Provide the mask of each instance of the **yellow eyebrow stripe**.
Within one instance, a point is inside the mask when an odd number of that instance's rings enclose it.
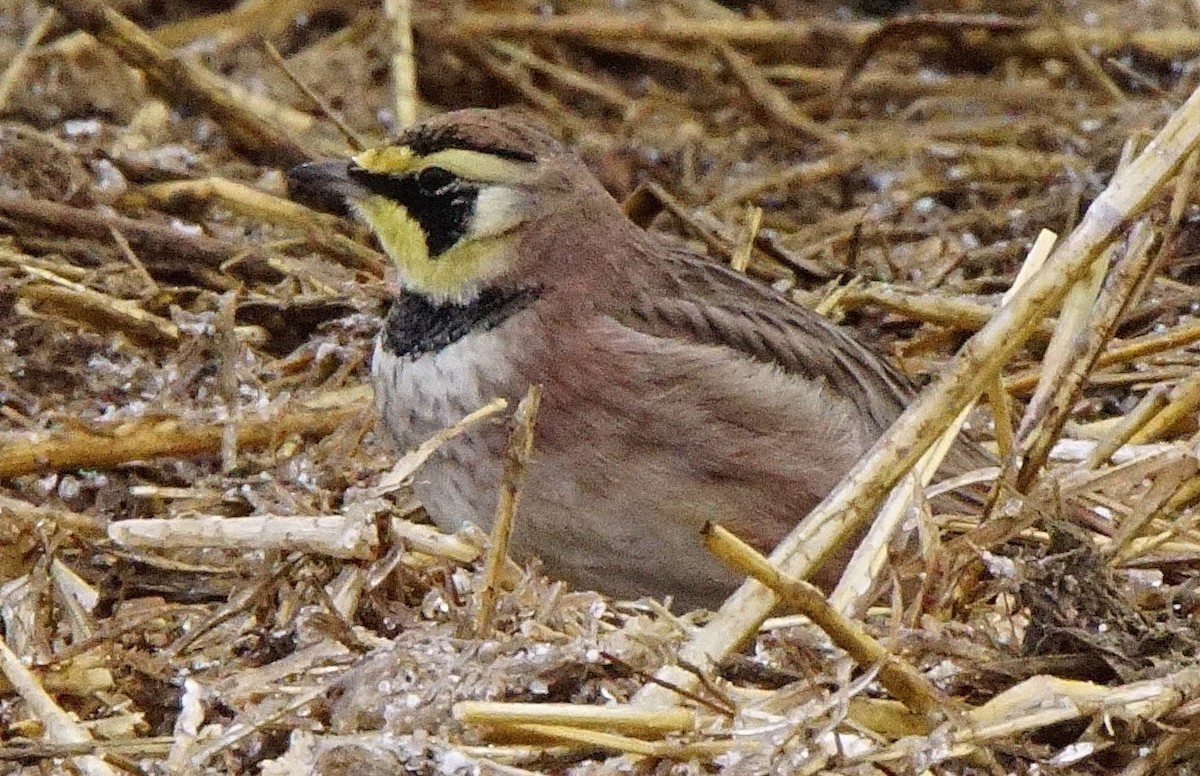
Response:
[[[502,158],[483,152],[453,148],[439,151],[420,158],[407,146],[390,146],[363,151],[353,157],[354,164],[373,173],[396,175],[411,173],[430,167],[440,167],[457,176],[467,180],[491,183],[519,183],[529,178],[530,165]]]
[[[464,179],[476,181],[498,183],[517,183],[529,178],[530,164],[501,158],[484,152],[450,148],[422,157],[415,168],[440,167]]]

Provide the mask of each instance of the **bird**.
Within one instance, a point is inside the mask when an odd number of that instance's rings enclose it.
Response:
[[[509,550],[515,558],[538,556],[547,574],[618,599],[669,596],[681,609],[716,608],[743,580],[703,548],[702,527],[710,521],[722,524],[763,552],[771,550],[842,478],[914,398],[914,382],[852,333],[768,286],[693,251],[683,241],[643,229],[631,221],[577,154],[536,123],[508,109],[463,109],[437,115],[405,129],[393,143],[340,159],[310,162],[289,171],[289,188],[295,198],[351,213],[367,226],[393,264],[399,289],[376,337],[371,369],[378,411],[398,449],[410,449],[497,396],[514,403],[534,384],[542,386],[532,457],[522,489]],[[414,479],[415,494],[438,527],[453,532],[468,523],[490,530],[497,502],[507,430],[499,420],[477,424],[439,448]]]

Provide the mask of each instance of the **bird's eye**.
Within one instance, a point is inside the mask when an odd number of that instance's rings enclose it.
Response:
[[[416,177],[417,186],[422,195],[429,197],[434,197],[443,195],[451,189],[457,180],[456,176],[445,169],[437,166],[432,166],[420,170]]]

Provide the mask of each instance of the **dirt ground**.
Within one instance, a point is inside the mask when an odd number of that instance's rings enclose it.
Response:
[[[1200,3],[1181,0],[1022,2],[729,2],[467,2],[76,0],[0,2],[0,773],[639,774],[1200,774],[1200,531],[1200,423],[1200,206],[1196,178],[1200,109],[1186,102],[1200,83]],[[968,432],[1005,462],[967,478],[990,496],[968,509],[918,497],[899,521],[912,538],[836,615],[854,637],[780,607],[749,643],[697,664],[691,645],[726,628],[726,614],[672,612],[662,601],[616,601],[542,577],[535,559],[515,558],[485,615],[484,535],[443,536],[427,525],[408,487],[418,461],[393,449],[375,422],[369,375],[372,339],[394,293],[386,259],[362,228],[287,201],[284,172],[295,163],[382,142],[413,119],[464,106],[510,106],[536,117],[574,147],[640,225],[675,234],[878,343],[928,391],[922,406],[945,421],[981,393]],[[1053,265],[1004,309],[1000,306],[1029,255]],[[868,485],[845,503],[878,504]]]

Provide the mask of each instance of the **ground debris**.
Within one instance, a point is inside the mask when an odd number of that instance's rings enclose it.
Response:
[[[812,621],[780,610],[744,649],[713,664],[680,658],[714,616],[566,589],[524,558],[498,565],[485,583],[479,533],[445,536],[426,526],[409,487],[424,449],[402,459],[375,427],[368,371],[374,333],[393,293],[386,260],[358,227],[286,200],[285,169],[300,159],[348,154],[353,134],[376,143],[399,130],[397,117],[469,106],[512,106],[535,115],[575,148],[638,223],[676,236],[859,331],[919,380],[936,380],[969,337],[995,320],[1028,255],[1049,247],[1048,228],[1069,251],[1098,218],[1090,210],[1195,90],[1200,41],[1194,3],[1095,0],[1051,10],[1038,3],[712,2],[425,3],[0,1],[0,772],[377,773],[830,773],[1187,773],[1197,755],[1200,471],[1197,157],[1162,137],[1148,156],[1183,156],[1160,180],[1135,181],[1136,214],[1106,214],[1117,239],[1064,303],[1021,329],[1025,340],[966,419],[972,436],[1001,453],[998,466],[961,474],[960,498],[915,498],[896,519],[912,540],[839,607],[861,649],[844,651]],[[656,722],[639,703],[654,692],[676,704]],[[321,97],[351,131],[343,134],[292,79]],[[483,617],[478,593],[494,582],[500,592]],[[874,665],[856,665],[850,654],[886,654]],[[415,72],[416,92],[392,88]],[[279,49],[289,75],[260,42]]]

